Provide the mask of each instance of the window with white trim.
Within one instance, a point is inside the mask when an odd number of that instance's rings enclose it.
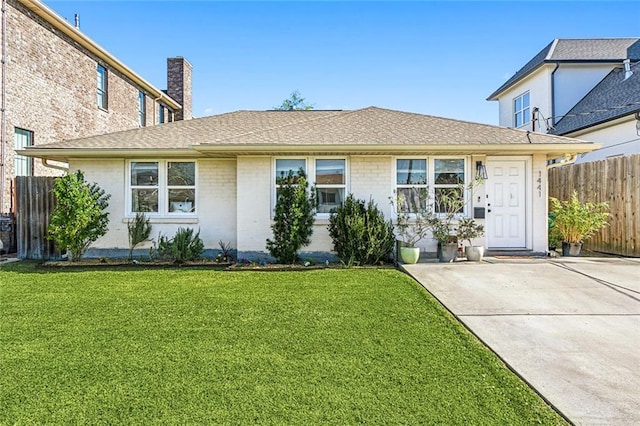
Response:
[[[33,176],[33,158],[20,155],[16,153],[14,160],[15,176]],[[16,151],[33,145],[33,132],[25,129],[15,128],[14,137],[14,146]]]
[[[530,96],[529,92],[525,92],[525,93],[515,98],[513,102],[514,110],[514,126],[519,127],[523,126],[529,123],[531,118],[530,109]]]
[[[443,198],[451,198],[460,199],[465,197],[464,189],[465,181],[465,159],[456,158],[454,159],[434,159],[434,208],[436,213],[449,213],[447,203],[443,202]],[[460,203],[460,207],[455,213],[463,213],[463,207],[464,203]]]
[[[412,213],[423,211],[430,206],[426,205],[431,203],[434,213],[446,213],[447,207],[442,201],[443,197],[467,197],[464,188],[466,176],[465,171],[466,163],[464,158],[396,158],[396,174],[395,183],[397,202],[397,211]],[[458,212],[463,213],[463,209]]]
[[[423,158],[421,159],[410,158],[406,159],[396,159],[396,193],[398,205],[397,207],[398,211],[411,213],[426,209],[427,178],[427,160]]]
[[[346,163],[345,159],[315,159],[315,182],[317,194],[317,213],[330,213],[343,203],[345,198],[346,184]]]
[[[196,212],[196,166],[194,161],[163,161],[130,161],[129,166],[129,175],[130,213],[142,212],[159,215],[170,214],[192,214]]]
[[[318,204],[317,205],[318,218],[327,218],[330,212],[335,209],[344,202],[347,190],[347,167],[345,158],[320,158],[279,158],[274,161],[275,172],[273,207],[274,209],[280,186],[283,179],[291,173],[295,180],[301,169],[307,176],[307,180],[310,185],[315,185]]]

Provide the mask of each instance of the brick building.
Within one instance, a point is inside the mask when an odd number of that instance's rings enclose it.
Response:
[[[167,91],[156,88],[81,32],[77,25],[73,25],[38,0],[2,0],[2,51],[0,99],[2,115],[0,173],[0,211],[5,219],[12,216],[15,208],[13,196],[14,178],[18,175],[59,175],[62,171],[54,164],[17,155],[14,150],[73,138],[84,137],[191,118],[191,64],[181,57],[167,59]]]

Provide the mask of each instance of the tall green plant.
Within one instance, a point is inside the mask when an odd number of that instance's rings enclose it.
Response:
[[[266,247],[272,256],[282,263],[293,263],[298,260],[298,251],[304,246],[308,245],[312,234],[316,203],[315,190],[308,191],[308,183],[304,172],[301,168],[296,175],[291,170],[287,176],[278,178],[279,190],[275,208],[274,221],[271,227],[273,234],[273,239],[267,239]]]
[[[349,194],[342,205],[337,208],[335,212],[331,214],[328,229],[333,242],[334,250],[342,261],[348,264],[375,264],[390,257],[394,247],[395,241],[394,228],[391,221],[385,221],[384,216],[372,199],[365,206],[365,201],[356,199],[353,194]]]
[[[580,243],[588,239],[601,229],[608,225],[609,207],[607,203],[580,202],[575,190],[570,199],[565,201],[561,201],[554,197],[550,197],[552,212],[555,216],[554,228],[561,237],[564,242],[571,243]]]
[[[106,233],[109,220],[106,210],[110,196],[95,183],[90,184],[85,181],[83,172],[79,170],[57,179],[54,186],[54,192],[57,203],[53,211],[48,230],[48,236],[57,243],[62,250],[68,250],[70,260],[81,260],[88,246]]]
[[[180,227],[173,238],[171,239],[163,235],[159,235],[157,252],[162,256],[170,258],[177,264],[195,260],[201,256],[204,250],[204,245],[202,240],[199,236],[200,232],[194,233],[193,228],[184,228]]]
[[[133,251],[137,245],[143,242],[149,238],[151,231],[152,227],[149,220],[143,212],[137,212],[133,221],[128,222],[128,233],[130,250],[129,255],[129,260],[133,260]]]

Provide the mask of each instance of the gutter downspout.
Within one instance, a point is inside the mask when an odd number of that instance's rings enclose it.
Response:
[[[574,154],[565,154],[564,158],[560,162],[549,164],[547,166],[547,170],[549,170],[556,167],[568,165],[573,164],[577,159],[577,154],[573,153]]]
[[[41,161],[44,166],[50,168],[67,172],[69,171],[69,167],[68,164],[65,166],[56,165],[49,163],[49,159],[45,158],[41,158]]]
[[[6,0],[2,0],[1,11],[2,16],[1,21],[1,62],[1,70],[2,74],[0,92],[1,99],[0,106],[0,167],[1,171],[0,176],[0,213],[4,212],[5,179],[6,171],[5,163],[6,125]]]
[[[555,74],[559,67],[559,63],[557,61],[554,69],[551,74],[551,110],[550,108],[551,114],[551,127],[555,127],[556,122],[555,113]]]

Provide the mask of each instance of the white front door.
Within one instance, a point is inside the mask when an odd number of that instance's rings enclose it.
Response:
[[[487,159],[488,178],[485,183],[487,188],[487,208],[486,223],[487,241],[489,249],[503,249],[526,248],[526,160],[502,160],[498,158]]]

